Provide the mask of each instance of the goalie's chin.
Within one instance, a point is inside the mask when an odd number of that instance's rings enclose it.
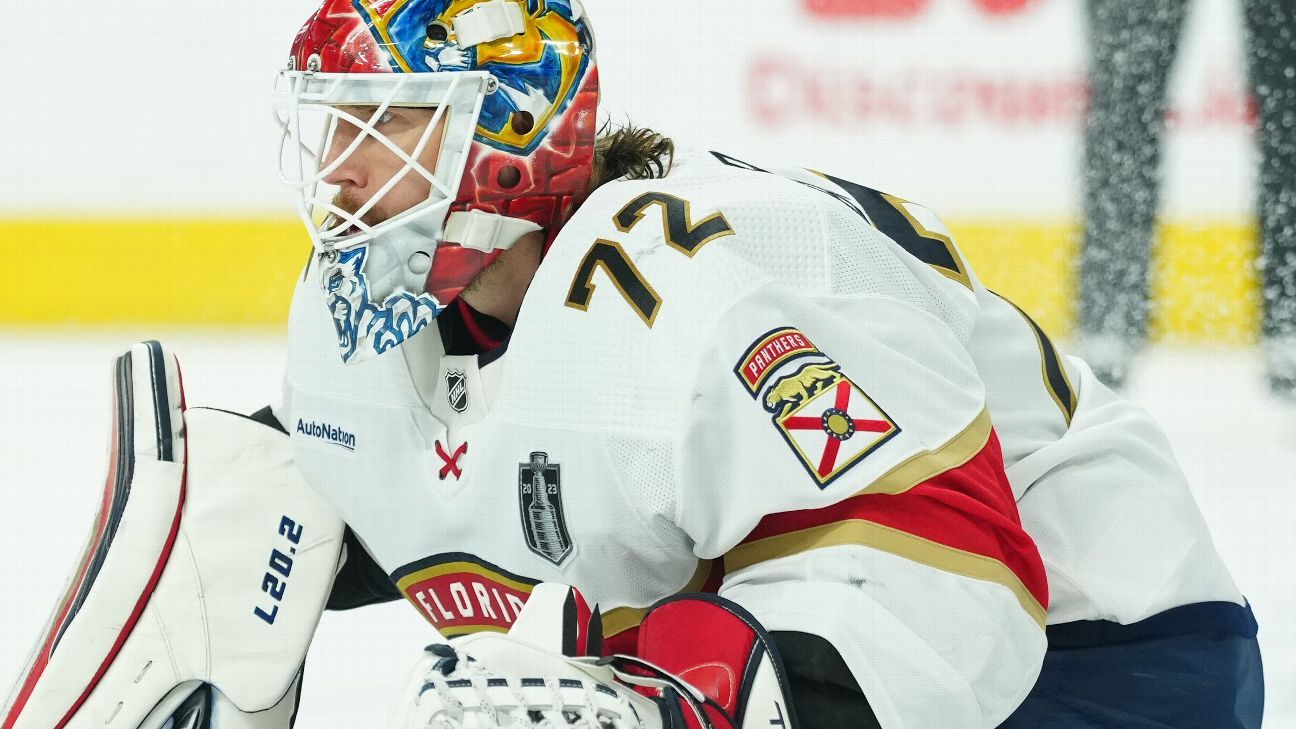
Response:
[[[452,301],[464,292],[482,284],[482,280],[490,266],[495,263],[502,251],[496,250],[488,253],[450,243],[443,243],[437,247],[427,281],[427,292],[439,302],[445,304]]]

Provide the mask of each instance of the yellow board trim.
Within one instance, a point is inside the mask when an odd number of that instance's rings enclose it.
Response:
[[[1258,256],[1258,232],[1253,218],[1232,217],[1228,218],[1179,218],[1161,224],[1153,252],[1150,293],[1152,301],[1149,336],[1152,340],[1182,343],[1253,344],[1259,340],[1261,303],[1259,273],[1255,263]],[[1077,313],[1077,262],[1082,232],[1080,223],[1064,218],[966,218],[947,221],[970,266],[983,283],[1030,313],[1033,319],[1054,338],[1066,339],[1072,333]]]
[[[865,520],[848,520],[763,539],[736,547],[724,556],[727,573],[732,573],[759,563],[821,548],[846,545],[863,546],[879,550],[950,573],[998,584],[1008,588],[1031,618],[1043,629],[1046,618],[1046,610],[1008,566],[995,559],[947,546],[889,527]]]
[[[310,243],[302,224],[295,219],[226,217],[205,219],[0,220],[0,240],[10,257],[11,274],[0,292],[0,321],[13,325],[109,325],[143,323],[190,325],[284,327],[294,287],[310,255]]]
[[[129,323],[230,326],[283,327],[293,285],[307,258],[309,243],[301,224],[289,215],[216,214],[184,216],[80,217],[76,214],[10,215],[0,219],[0,240],[10,254],[11,275],[0,291],[0,325],[115,325]],[[1261,299],[1256,266],[1256,229],[1250,219],[1175,219],[1161,229],[1153,266],[1151,338],[1201,343],[1251,344],[1258,340]],[[1081,228],[1070,218],[957,218],[949,221],[954,237],[980,280],[1024,309],[1055,338],[1065,339],[1074,326],[1075,260]]]

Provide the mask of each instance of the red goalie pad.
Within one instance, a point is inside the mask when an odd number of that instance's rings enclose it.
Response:
[[[711,727],[701,725],[696,712],[683,705],[677,717],[692,729],[760,728],[791,729],[796,726],[787,677],[773,641],[768,634],[748,612],[731,601],[708,593],[670,598],[651,609],[640,627],[638,638],[638,658],[687,683],[707,698],[701,708]],[[687,703],[692,700],[685,693],[665,688],[661,697]]]

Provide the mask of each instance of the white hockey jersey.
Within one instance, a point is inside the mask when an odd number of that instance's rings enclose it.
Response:
[[[542,580],[574,584],[601,606],[610,646],[626,650],[645,607],[674,592],[714,589],[749,609],[768,629],[816,633],[836,645],[885,727],[993,727],[1030,691],[1045,649],[1046,566],[1062,580],[1064,618],[1136,618],[1181,599],[1240,599],[1219,562],[1165,445],[1149,422],[1104,391],[1081,364],[1063,359],[1029,320],[979,285],[933,215],[883,195],[804,172],[775,175],[718,155],[689,155],[663,180],[613,182],[599,189],[563,230],[534,277],[506,352],[480,357],[445,357],[439,369],[425,364],[440,353],[432,333],[361,365],[343,366],[314,270],[305,277],[294,300],[284,418],[305,476],[330,499],[412,604],[446,635],[508,627],[531,587]],[[1137,574],[1125,547],[1106,545],[1103,535],[1155,509],[1166,547]],[[1015,498],[1039,526],[1044,562],[1019,522]]]
[[[846,181],[798,169],[784,174],[840,193],[908,252],[943,274],[950,284],[974,291],[978,321],[966,345],[982,381],[1024,527],[1037,544],[1047,569],[1050,594],[1048,624],[1101,620],[1130,624],[1176,606],[1216,601],[1246,604],[1218,553],[1165,435],[1146,412],[1116,395],[1096,378],[1083,360],[1065,355],[1024,310],[986,288],[966,262],[942,220],[922,206]]]

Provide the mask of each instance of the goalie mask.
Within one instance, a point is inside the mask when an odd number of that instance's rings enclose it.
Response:
[[[327,0],[297,34],[287,68],[276,79],[275,116],[281,131],[279,167],[283,180],[298,191],[298,208],[322,262],[318,269],[345,363],[359,362],[396,347],[428,326],[480,271],[525,234],[543,229],[547,246],[588,192],[592,176],[598,84],[593,35],[579,0]],[[357,173],[360,157],[387,162]]]

